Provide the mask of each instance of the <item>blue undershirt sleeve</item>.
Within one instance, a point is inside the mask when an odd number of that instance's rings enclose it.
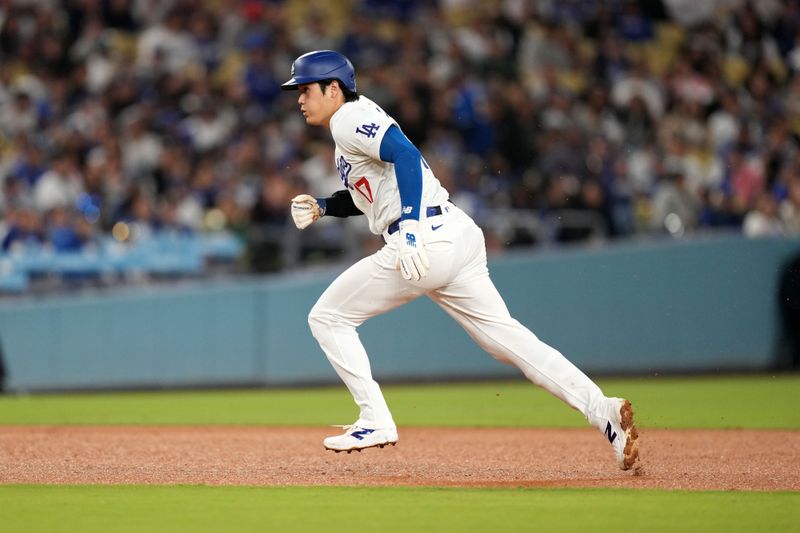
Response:
[[[401,220],[413,219],[419,221],[422,190],[422,180],[421,155],[419,151],[394,123],[384,135],[380,147],[380,157],[382,161],[394,163],[395,172],[401,199]]]

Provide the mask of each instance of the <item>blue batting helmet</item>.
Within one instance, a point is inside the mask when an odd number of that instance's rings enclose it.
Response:
[[[282,89],[287,90],[297,89],[297,85],[333,79],[339,80],[350,92],[357,92],[354,67],[350,61],[343,55],[337,52],[329,50],[320,50],[307,53],[299,57],[293,62],[291,70],[291,79],[281,85]]]

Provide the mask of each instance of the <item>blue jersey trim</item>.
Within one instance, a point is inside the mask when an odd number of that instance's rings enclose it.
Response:
[[[419,221],[422,189],[421,155],[419,151],[402,132],[394,123],[383,136],[380,147],[380,160],[393,163],[395,167],[395,173],[401,200],[401,220],[413,219]]]

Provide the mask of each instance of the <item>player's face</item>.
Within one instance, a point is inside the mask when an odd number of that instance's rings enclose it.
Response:
[[[298,86],[299,97],[298,102],[300,109],[306,120],[307,124],[319,126],[328,126],[331,118],[340,105],[339,101],[336,97],[338,92],[329,85],[324,93],[317,82]]]

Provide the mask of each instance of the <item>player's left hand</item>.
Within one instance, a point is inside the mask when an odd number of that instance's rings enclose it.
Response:
[[[419,222],[415,220],[405,220],[400,222],[397,264],[404,279],[412,281],[419,281],[427,275],[430,265],[419,228]]]

